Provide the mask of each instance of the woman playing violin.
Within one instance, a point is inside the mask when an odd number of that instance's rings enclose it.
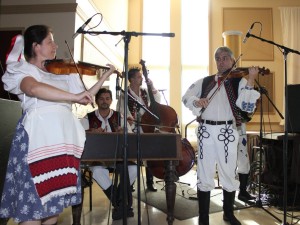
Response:
[[[81,186],[79,164],[85,141],[85,131],[76,117],[72,114],[71,107],[72,103],[88,104],[93,102],[93,98],[109,75],[115,71],[115,67],[111,64],[109,70],[105,72],[98,82],[90,90],[85,90],[78,74],[58,76],[48,72],[44,65],[44,61],[55,58],[57,46],[54,41],[51,29],[44,25],[35,25],[27,28],[23,36],[19,35],[13,39],[12,50],[8,53],[7,62],[7,70],[3,77],[4,89],[17,95],[22,103],[23,115],[18,122],[10,153],[3,193],[1,198],[0,217],[7,218],[12,217],[17,222],[23,225],[32,224],[36,225],[45,224],[49,225],[56,224],[58,216],[66,207],[81,203]],[[23,46],[26,61],[22,58]]]
[[[239,220],[234,216],[233,209],[233,205],[235,197],[235,192],[239,187],[239,182],[236,178],[237,156],[237,149],[239,137],[238,128],[242,123],[241,112],[252,113],[255,109],[255,104],[260,95],[257,91],[253,89],[254,81],[258,74],[258,67],[249,68],[249,79],[241,78],[233,78],[223,79],[224,72],[233,67],[235,60],[232,51],[226,47],[219,47],[215,52],[215,61],[217,66],[218,72],[214,75],[206,77],[197,81],[189,87],[182,99],[184,105],[192,111],[194,115],[198,117],[199,126],[196,131],[198,139],[198,155],[197,174],[198,178],[197,191],[199,206],[199,224],[204,225],[209,225],[209,219],[210,191],[215,188],[214,177],[217,163],[219,178],[223,188],[223,208],[224,210],[223,219],[233,225],[240,225]],[[219,86],[218,83],[219,78],[224,80],[223,85]]]

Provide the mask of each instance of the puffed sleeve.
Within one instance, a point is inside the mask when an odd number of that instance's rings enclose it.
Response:
[[[236,102],[236,105],[243,111],[250,113],[254,112],[256,107],[256,103],[260,96],[260,93],[257,91],[252,87],[249,87],[245,84],[247,84],[247,80],[244,78],[242,78],[239,84],[239,94],[238,98]]]
[[[69,81],[68,79],[69,83],[69,91],[74,94],[77,94],[82,92],[85,91],[85,88],[79,76],[79,74],[74,74],[76,73],[68,75]]]
[[[12,38],[11,43],[11,48],[7,54],[6,63],[7,66],[4,75],[2,76],[2,80],[4,84],[4,89],[7,91],[17,95],[22,94],[22,92],[20,89],[20,84],[24,77],[28,76],[32,76],[36,75],[36,79],[40,78],[38,74],[36,74],[36,68],[32,67],[29,63],[25,61],[23,54],[24,42],[23,36],[21,35],[17,35]]]
[[[199,100],[199,99],[201,95],[203,79],[200,79],[191,85],[183,96],[182,99],[183,104],[190,110],[192,111],[193,115],[198,116],[202,113],[201,112],[202,107],[195,107],[194,102],[195,101]]]
[[[24,60],[20,60],[20,62],[12,62],[7,65],[7,69],[3,76],[2,75],[2,80],[4,84],[4,89],[9,92],[18,95],[23,93],[20,88],[21,81],[22,81],[24,77],[30,76],[34,77],[37,81],[40,81],[41,79],[40,75],[36,68],[34,67]]]

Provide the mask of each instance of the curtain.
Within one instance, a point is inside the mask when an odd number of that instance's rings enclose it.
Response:
[[[300,7],[280,7],[281,20],[283,40],[283,44],[284,46],[297,51],[300,51],[300,41],[299,37],[300,31]],[[287,83],[290,84],[300,84],[300,55],[299,55],[295,53],[289,53],[287,57]]]

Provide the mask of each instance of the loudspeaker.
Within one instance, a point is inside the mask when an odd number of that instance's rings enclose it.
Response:
[[[18,121],[22,115],[21,101],[14,101],[0,98],[0,116],[1,114],[0,121],[0,199],[2,195],[3,186],[6,173],[7,162],[8,160],[10,149],[11,144],[15,129]]]
[[[278,137],[278,139],[271,139],[263,138],[263,151],[264,157],[263,164],[264,166],[263,171],[264,175],[262,181],[264,183],[272,185],[277,185],[282,186],[284,179],[283,174],[284,176],[283,165],[283,143],[284,135]],[[299,134],[295,135],[289,135],[288,137],[287,160],[286,164],[287,166],[287,180],[289,184],[300,184],[300,135]]]
[[[288,111],[289,119],[287,122],[287,132],[290,133],[300,133],[300,106],[299,102],[300,92],[300,84],[293,84],[287,86],[288,100],[288,107],[287,105]]]

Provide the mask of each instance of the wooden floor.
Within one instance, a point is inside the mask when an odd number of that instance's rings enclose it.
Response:
[[[81,225],[106,225],[111,224],[115,225],[128,224],[132,225],[135,224],[149,225],[147,224],[158,225],[167,224],[166,219],[166,214],[153,207],[145,205],[142,201],[141,206],[141,223],[138,223],[137,214],[137,201],[134,197],[134,202],[133,204],[135,216],[124,221],[122,220],[113,221],[111,218],[111,213],[109,216],[109,202],[97,184],[93,183],[93,207],[91,212],[89,209],[89,193],[86,187],[85,192],[84,207],[81,220]],[[265,208],[255,207],[257,206],[235,211],[236,217],[240,220],[243,225],[278,225],[283,224],[283,213],[274,207]],[[71,208],[66,208],[59,218],[58,225],[71,225],[72,223]],[[219,211],[219,213],[210,214],[210,225],[229,225],[222,219],[223,213]],[[198,216],[190,219],[181,221],[175,219],[173,223],[175,225],[198,225]],[[189,182],[191,186],[195,185],[196,179],[191,180],[190,172],[186,175],[181,177],[179,181],[185,182]],[[287,216],[286,219],[287,224],[300,224],[295,218],[292,222],[291,217]],[[7,225],[16,225],[11,219]],[[298,212],[293,214],[299,218],[300,218],[300,212]],[[277,219],[273,217],[277,217]]]

